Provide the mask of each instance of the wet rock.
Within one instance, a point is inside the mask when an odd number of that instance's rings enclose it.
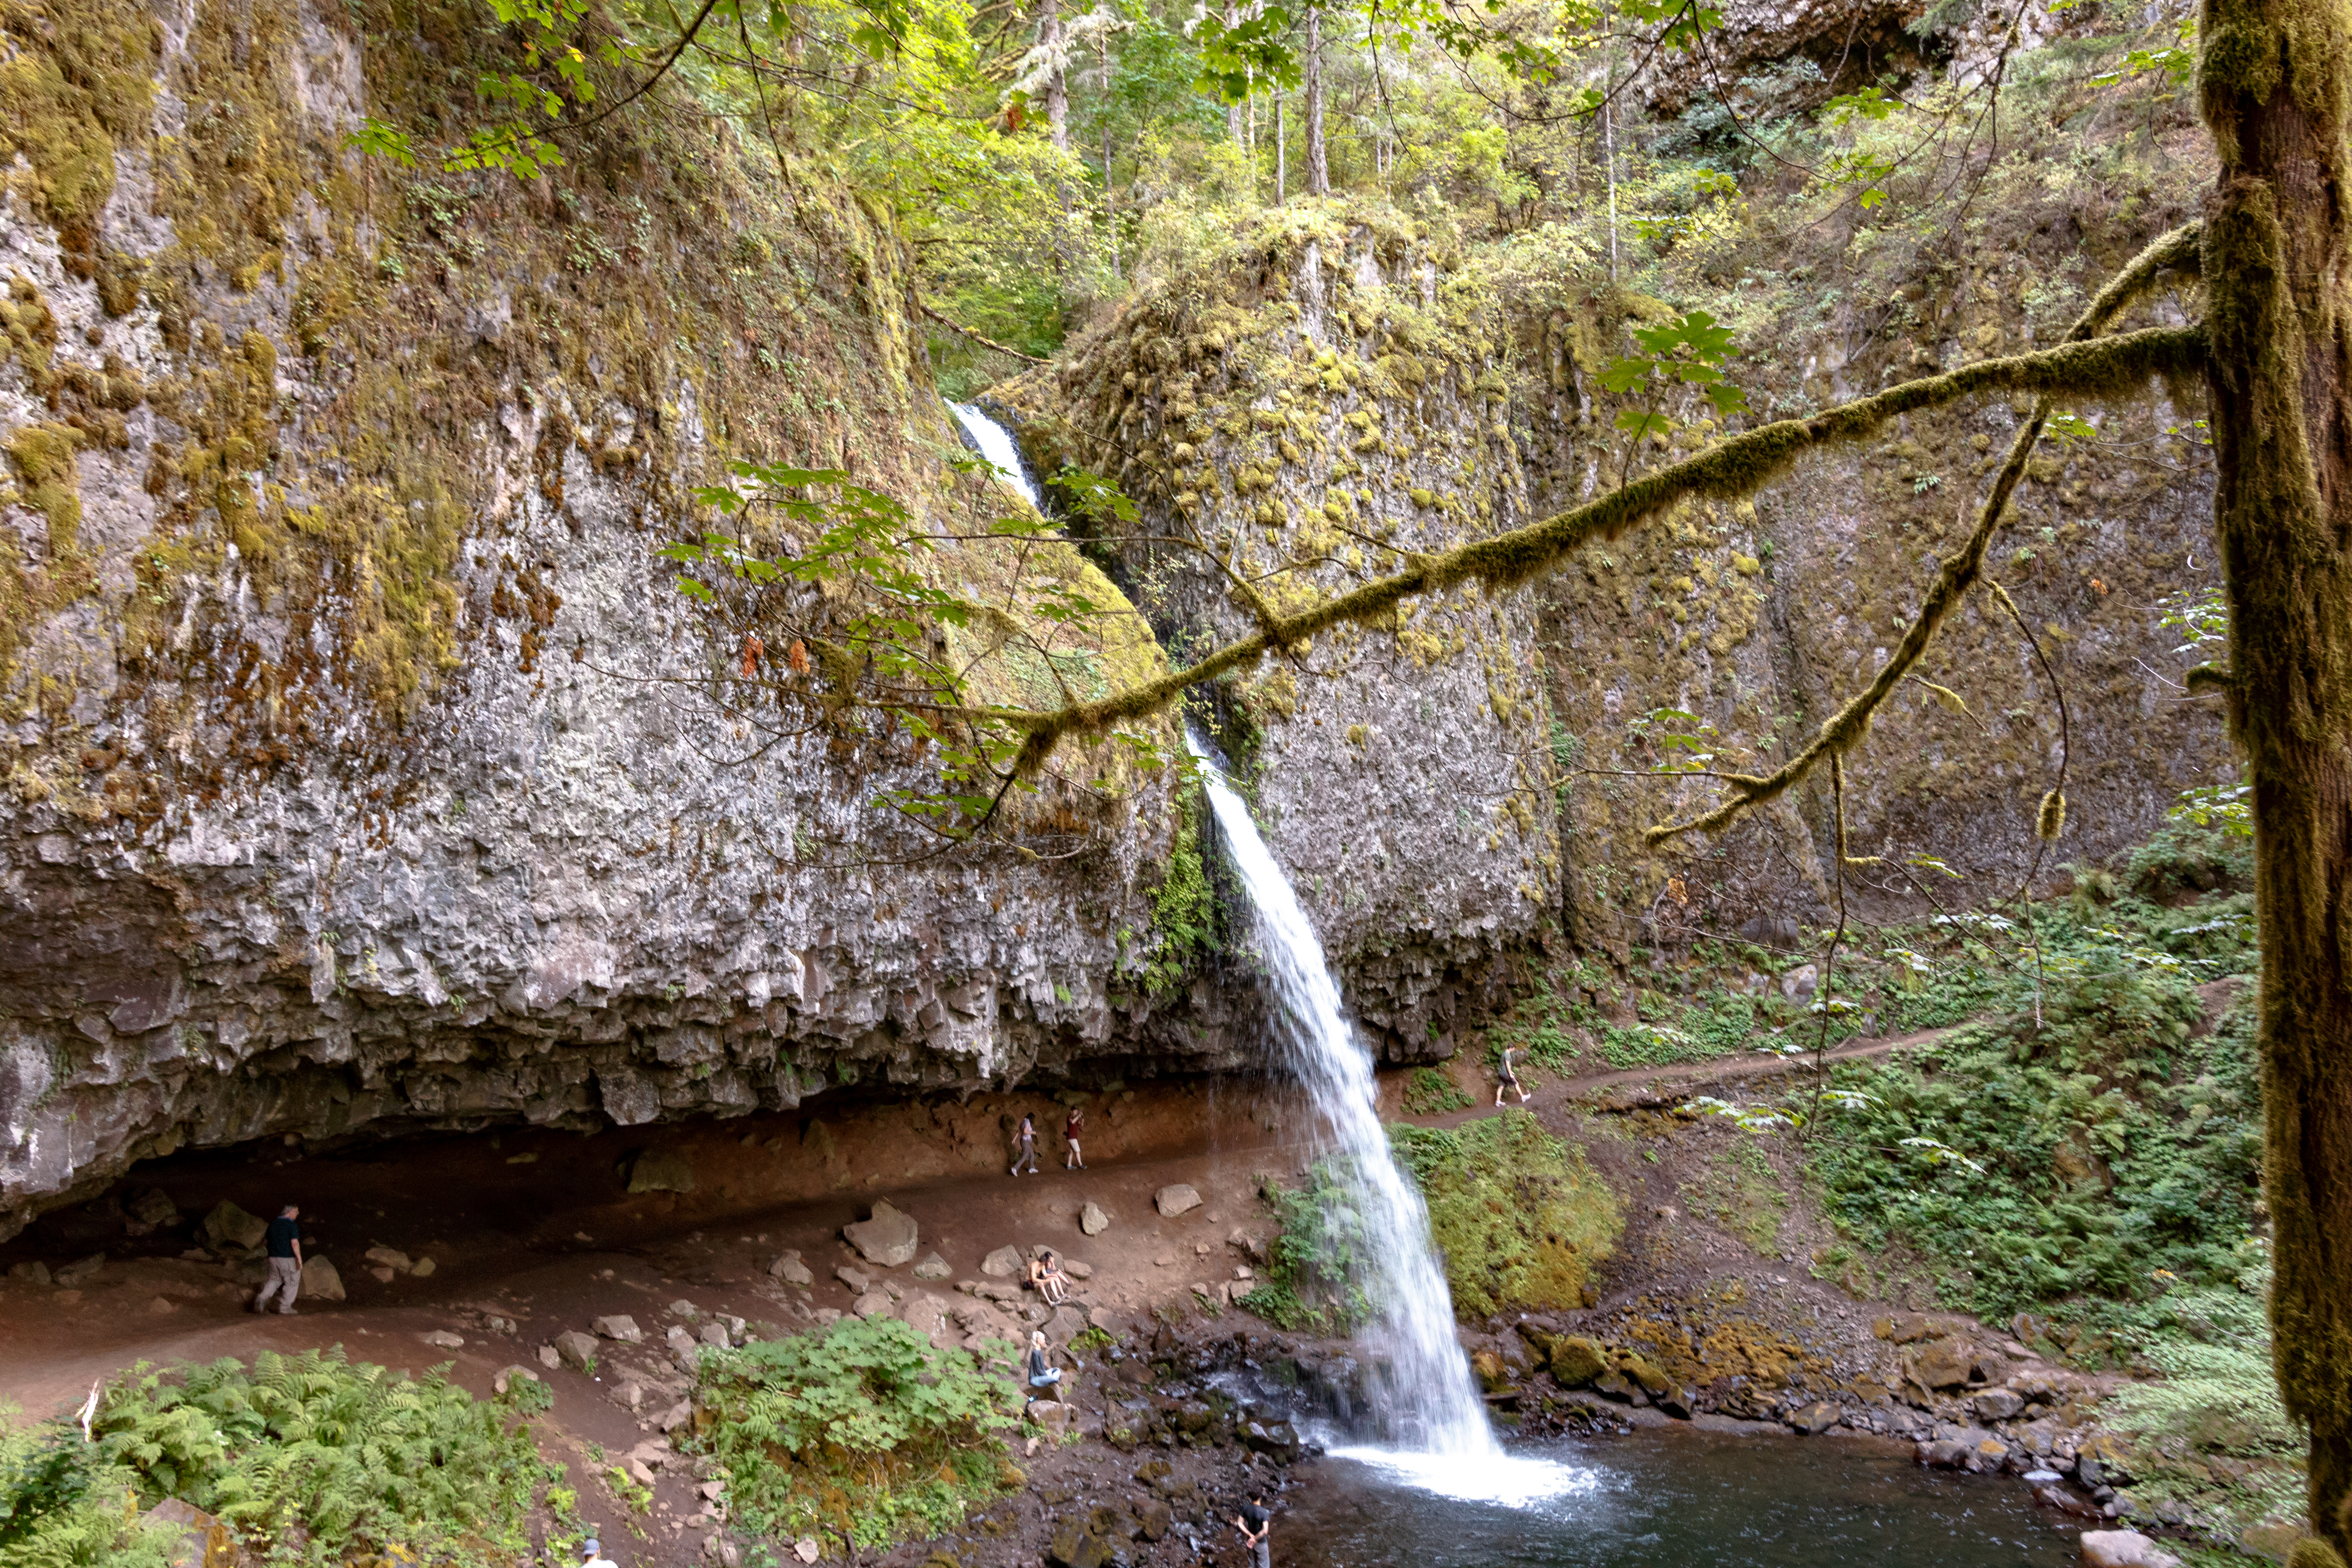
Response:
[[[1470,1356],[1471,1367],[1484,1393],[1492,1394],[1502,1392],[1511,1386],[1511,1378],[1500,1356],[1492,1351],[1481,1349]]]
[[[599,1337],[632,1344],[641,1343],[645,1334],[631,1316],[622,1314],[598,1317],[592,1321],[592,1330]]]
[[[1660,1395],[1655,1402],[1657,1407],[1677,1419],[1686,1421],[1692,1419],[1696,1412],[1697,1395],[1693,1389],[1680,1388]]]
[[[1244,1444],[1254,1451],[1268,1455],[1286,1464],[1297,1457],[1299,1446],[1297,1435],[1289,1423],[1281,1421],[1262,1424],[1253,1419],[1242,1425],[1237,1434]]]
[[[575,1370],[585,1371],[594,1363],[599,1343],[593,1336],[576,1330],[567,1330],[555,1336],[552,1344],[562,1361]]]
[[[467,1342],[462,1336],[446,1330],[436,1330],[422,1333],[418,1337],[425,1343],[438,1349],[454,1350],[462,1349]]]
[[[807,1287],[814,1285],[814,1278],[812,1272],[802,1260],[801,1254],[796,1250],[787,1250],[780,1255],[770,1266],[768,1271],[770,1275],[790,1285]]]
[[[1140,1538],[1155,1542],[1164,1540],[1173,1524],[1172,1510],[1167,1502],[1157,1498],[1144,1500],[1135,1512]]]
[[[948,1279],[952,1273],[951,1268],[940,1255],[935,1251],[925,1257],[916,1264],[912,1272],[917,1278],[928,1280],[937,1280]]]
[[[877,1200],[868,1219],[844,1226],[843,1237],[869,1262],[891,1268],[913,1261],[919,1247],[919,1227],[914,1218],[886,1201]]]
[[[1609,1398],[1622,1402],[1639,1401],[1646,1405],[1646,1397],[1633,1381],[1616,1369],[1609,1369],[1591,1380],[1591,1388]]]
[[[1816,1400],[1789,1412],[1784,1419],[1789,1426],[1802,1435],[1818,1436],[1837,1425],[1842,1415],[1841,1408],[1828,1400]]]
[[[632,1194],[656,1192],[693,1193],[696,1189],[697,1180],[690,1153],[682,1147],[649,1149],[631,1163],[627,1191]]]
[[[1089,1237],[1099,1236],[1110,1226],[1110,1217],[1096,1204],[1090,1201],[1082,1206],[1079,1215],[1079,1226],[1083,1233]]]
[[[260,1246],[266,1236],[267,1223],[245,1211],[234,1203],[224,1200],[207,1214],[200,1227],[202,1235],[216,1250],[226,1246],[251,1250]]]
[[[58,1268],[53,1274],[54,1282],[61,1289],[78,1289],[98,1275],[106,1263],[106,1254],[100,1253]]]
[[[997,1248],[987,1255],[982,1265],[982,1272],[994,1278],[1008,1278],[1020,1274],[1024,1266],[1023,1257],[1017,1248],[1009,1246]]]
[[[1174,1184],[1161,1187],[1155,1194],[1154,1201],[1158,1212],[1163,1216],[1171,1217],[1179,1216],[1201,1206],[1202,1201],[1197,1191],[1188,1184]]]
[[[1633,1353],[1620,1357],[1619,1371],[1640,1385],[1643,1391],[1654,1398],[1669,1391],[1672,1385],[1665,1374],[1644,1358]]]
[[[2085,1568],[2178,1568],[2179,1559],[2137,1531],[2086,1531],[2079,1537]]]
[[[1549,1365],[1553,1378],[1565,1388],[1580,1387],[1592,1382],[1609,1370],[1608,1357],[1601,1345],[1590,1338],[1575,1335],[1562,1335],[1552,1338],[1549,1348]]]
[[[1966,1468],[1969,1454],[1969,1446],[1952,1439],[1938,1439],[1919,1444],[1917,1462],[1928,1468],[1953,1469]]]
[[[7,1276],[12,1281],[46,1287],[52,1284],[53,1278],[47,1264],[37,1260],[25,1260],[9,1266]]]

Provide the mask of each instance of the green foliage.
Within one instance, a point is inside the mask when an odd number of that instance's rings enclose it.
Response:
[[[1202,955],[1214,951],[1216,906],[1202,851],[1198,795],[1187,791],[1181,801],[1171,845],[1160,883],[1150,894],[1157,939],[1143,972],[1146,989],[1156,995],[1183,982]]]
[[[1403,1095],[1404,1109],[1412,1115],[1436,1116],[1468,1108],[1475,1101],[1451,1078],[1435,1068],[1423,1067],[1415,1070],[1408,1079]]]
[[[991,1434],[1014,1424],[1020,1395],[1008,1379],[985,1373],[967,1352],[936,1350],[921,1333],[897,1319],[850,1317],[816,1332],[707,1352],[700,1364],[700,1402],[709,1417],[695,1443],[718,1464],[735,1517],[760,1534],[848,1534],[862,1547],[884,1548],[908,1535],[940,1535],[961,1522],[968,1507],[1019,1482]],[[1009,1362],[1016,1352],[1008,1343],[998,1351]]]
[[[1840,1228],[1874,1249],[1904,1241],[1944,1267],[1954,1302],[1992,1321],[2022,1310],[2063,1310],[2085,1321],[2135,1321],[2173,1279],[2206,1284],[2235,1279],[2252,1220],[2261,1149],[2250,1008],[2236,1007],[2211,1035],[2193,1039],[2201,1006],[2183,974],[2130,967],[2070,976],[2051,986],[2040,1031],[2026,1015],[1997,1026],[1972,1026],[1895,1062],[1835,1068],[1833,1082],[1862,1095],[1814,1147],[1813,1166]]]
[[[438,1373],[415,1381],[374,1365],[348,1363],[340,1348],[290,1357],[264,1352],[250,1371],[233,1359],[163,1373],[142,1367],[105,1390],[85,1448],[78,1433],[58,1423],[6,1451],[8,1509],[0,1534],[12,1563],[133,1563],[145,1546],[122,1541],[106,1548],[127,1555],[77,1556],[120,1522],[113,1500],[133,1492],[141,1508],[175,1496],[216,1517],[279,1562],[325,1566],[394,1549],[482,1563],[520,1563],[530,1550],[524,1524],[538,1483],[559,1473],[541,1461],[527,1424],[508,1429],[509,1411],[448,1384]],[[280,1533],[299,1521],[307,1537]]]
[[[1633,439],[1671,435],[1678,425],[1659,407],[1670,388],[1684,386],[1697,388],[1721,420],[1748,407],[1745,391],[1729,382],[1723,368],[1736,354],[1732,331],[1704,310],[1693,310],[1670,322],[1634,329],[1633,335],[1645,353],[1614,358],[1601,373],[1601,385],[1612,393],[1638,399],[1642,406],[1620,411],[1615,426]]]
[[[1241,1303],[1249,1310],[1285,1330],[1338,1335],[1349,1333],[1369,1318],[1372,1307],[1354,1279],[1358,1260],[1370,1244],[1350,1199],[1351,1188],[1330,1161],[1319,1161],[1310,1167],[1304,1186],[1287,1189],[1261,1178],[1260,1196],[1272,1209],[1279,1229],[1269,1248],[1269,1267],[1265,1279]]]
[[[1588,1167],[1582,1151],[1547,1132],[1532,1114],[1515,1107],[1448,1131],[1393,1123],[1389,1130],[1392,1148],[1423,1193],[1457,1314],[1474,1320],[1509,1309],[1562,1310],[1580,1307],[1591,1273],[1609,1254],[1622,1226],[1617,1199]]]

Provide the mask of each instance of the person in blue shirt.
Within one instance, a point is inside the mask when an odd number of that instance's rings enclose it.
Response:
[[[266,1311],[274,1297],[279,1301],[276,1310],[282,1315],[292,1315],[300,1289],[302,1263],[298,1206],[287,1204],[267,1227],[265,1240],[268,1275],[252,1305],[253,1312]]]

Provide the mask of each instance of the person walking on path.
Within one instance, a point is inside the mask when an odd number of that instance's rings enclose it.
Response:
[[[583,1543],[582,1549],[583,1560],[579,1568],[617,1568],[616,1564],[603,1555],[600,1541],[592,1537]]]
[[[1500,1061],[1499,1077],[1495,1104],[1498,1109],[1501,1105],[1506,1089],[1516,1091],[1521,1104],[1527,1103],[1530,1097],[1517,1077],[1513,1062],[1517,1047],[1506,1046],[1503,1050]]]
[[[1254,1568],[1270,1568],[1270,1548],[1268,1542],[1272,1512],[1265,1505],[1264,1486],[1254,1487],[1251,1502],[1244,1506],[1234,1523],[1244,1538],[1248,1559]]]
[[[265,1240],[268,1275],[250,1309],[257,1313],[267,1310],[273,1297],[278,1297],[278,1311],[282,1315],[293,1315],[301,1283],[302,1263],[298,1206],[287,1204],[266,1228]]]
[[[1084,1117],[1082,1109],[1072,1105],[1066,1118],[1065,1135],[1067,1150],[1066,1156],[1066,1168],[1086,1169],[1079,1141],[1083,1126]]]
[[[1024,1113],[1020,1123],[1016,1142],[1016,1156],[1011,1173],[1016,1176],[1022,1173],[1024,1161],[1030,1173],[1037,1173],[1035,1144],[1035,1131],[1034,1116]]]
[[[1029,1387],[1033,1390],[1032,1399],[1037,1396],[1034,1391],[1055,1389],[1062,1378],[1062,1371],[1048,1364],[1047,1339],[1042,1330],[1033,1331],[1027,1361]]]

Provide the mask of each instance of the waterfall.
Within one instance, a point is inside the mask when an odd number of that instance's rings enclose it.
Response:
[[[1498,1459],[1500,1453],[1455,1331],[1449,1290],[1432,1246],[1425,1205],[1394,1159],[1377,1111],[1373,1060],[1342,1012],[1339,995],[1314,929],[1245,807],[1188,731],[1188,742],[1203,765],[1207,795],[1234,868],[1246,892],[1275,1005],[1275,1031],[1284,1064],[1303,1086],[1316,1113],[1319,1137],[1360,1227],[1361,1243],[1351,1282],[1362,1290],[1371,1315],[1365,1332],[1372,1356],[1372,1415],[1380,1438],[1401,1448],[1455,1458]]]
[[[982,458],[1000,470],[1004,480],[1042,514],[1042,502],[1027,474],[1017,446],[1010,432],[973,405],[949,403],[953,415],[974,443]]]

